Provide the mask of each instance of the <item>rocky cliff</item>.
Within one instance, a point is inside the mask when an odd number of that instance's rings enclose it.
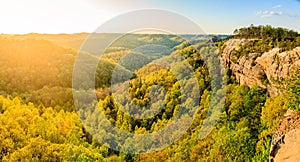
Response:
[[[241,84],[245,84],[250,87],[256,84],[263,88],[267,89],[271,97],[277,96],[284,91],[282,84],[284,84],[284,79],[293,74],[297,69],[299,72],[300,62],[300,47],[297,47],[292,50],[281,52],[279,48],[274,48],[267,52],[261,53],[249,53],[245,55],[241,55],[236,51],[241,51],[240,48],[256,40],[250,39],[232,39],[225,42],[222,54],[222,61],[226,68],[227,69],[232,71],[237,80]],[[270,153],[270,161],[300,161],[299,151],[300,149],[300,113],[294,111],[288,110],[277,127],[272,139]]]
[[[300,113],[294,111],[288,110],[282,119],[281,123],[277,126],[276,131],[273,136],[271,144],[270,155],[270,162],[275,161],[273,162],[289,161],[293,162],[298,161],[300,161],[300,130]]]
[[[226,68],[231,70],[240,84],[245,84],[251,87],[256,84],[263,88],[267,89],[271,96],[276,96],[281,93],[281,89],[278,86],[277,82],[282,80],[291,74],[291,70],[296,67],[300,65],[300,47],[297,47],[290,51],[280,52],[280,48],[274,48],[268,52],[262,53],[250,53],[246,55],[239,56],[235,51],[237,51],[243,46],[247,46],[248,42],[249,43],[256,40],[248,39],[232,39],[227,41],[224,45],[224,49],[222,53],[222,58]]]

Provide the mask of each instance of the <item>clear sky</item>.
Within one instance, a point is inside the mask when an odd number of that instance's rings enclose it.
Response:
[[[269,24],[273,26],[277,26],[286,27],[300,32],[300,0],[0,0],[0,33],[18,33],[20,34],[33,32],[38,33],[65,33],[88,32],[93,32],[98,26],[116,16],[134,10],[151,8],[164,9],[183,15],[197,23],[206,33],[223,33],[228,34],[232,33],[234,29],[252,24],[257,25]]]

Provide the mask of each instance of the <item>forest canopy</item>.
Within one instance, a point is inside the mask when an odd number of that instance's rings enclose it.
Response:
[[[213,95],[222,93],[213,91],[217,79],[211,73],[219,75],[216,65],[215,57],[219,57],[224,47],[224,42],[232,36],[204,35],[185,35],[189,40],[184,40],[183,36],[156,34],[130,34],[121,38],[103,51],[92,48],[86,51],[78,51],[77,45],[82,43],[86,34],[62,35],[53,36],[33,34],[24,36],[0,36],[0,43],[0,149],[0,161],[160,161],[266,161],[269,155],[270,143],[273,134],[282,116],[288,108],[300,111],[299,102],[299,75],[288,77],[290,85],[286,85],[287,91],[281,95],[271,98],[266,90],[256,85],[249,87],[245,85],[240,85],[229,69],[225,69],[222,80],[227,80],[223,90],[227,96],[222,96],[224,101],[220,117],[216,125],[206,138],[201,139],[197,136],[209,112]],[[102,120],[106,120],[119,129],[135,134],[145,134],[159,131],[173,122],[182,104],[186,109],[197,104],[197,112],[191,125],[181,138],[169,146],[159,151],[140,154],[129,154],[111,149],[96,139],[111,139],[118,138],[117,134],[101,132],[88,132],[103,126]],[[297,32],[279,27],[275,28],[268,26],[252,26],[235,30],[233,39],[248,39],[252,41],[248,45],[240,47],[235,53],[238,57],[253,52],[261,54],[273,48],[279,47],[284,51],[300,46],[300,38]],[[81,78],[80,86],[85,87],[87,80],[95,79],[96,102],[92,108],[73,98],[74,93],[80,97],[84,98],[89,90],[72,87],[72,76],[77,55],[83,56],[83,63],[97,62],[95,76],[90,78]],[[180,55],[188,64],[175,64],[176,73],[162,66],[157,66],[155,62],[166,62],[176,54]],[[157,113],[148,111],[156,116],[145,119],[138,119],[128,115],[123,110],[130,112],[141,112],[146,111],[147,106],[162,110]],[[112,90],[112,74],[117,67],[123,75],[118,78],[121,82],[116,82]],[[181,85],[185,85],[190,91],[190,96],[197,96],[199,100],[187,99],[183,102],[182,98],[189,96],[181,91]],[[128,95],[113,92],[123,92],[124,85],[121,77],[128,78]],[[197,86],[193,86],[193,79],[187,75],[189,68],[194,72]],[[99,33],[98,37],[110,39],[112,35]],[[144,141],[151,149],[153,141]],[[159,44],[168,48],[146,45]],[[115,99],[122,101],[123,105],[116,104]],[[115,142],[116,147],[124,144]],[[182,127],[187,123],[183,122],[178,127]],[[102,111],[105,117],[99,118]],[[164,100],[155,100],[155,98],[164,98]],[[181,76],[182,80],[178,80],[177,76]],[[75,108],[74,104],[81,106]],[[101,57],[96,57],[102,52]],[[86,127],[83,123],[89,123]]]

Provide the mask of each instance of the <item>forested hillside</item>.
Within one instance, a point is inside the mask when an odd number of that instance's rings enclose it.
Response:
[[[81,52],[78,44],[82,43],[87,34],[61,35],[0,35],[0,141],[0,161],[160,161],[268,161],[272,137],[284,113],[289,109],[300,111],[300,101],[299,68],[296,63],[298,58],[291,59],[289,65],[293,65],[287,76],[280,78],[271,78],[264,75],[250,84],[241,81],[240,74],[246,74],[243,69],[236,68],[242,60],[253,59],[252,67],[259,64],[253,61],[278,47],[276,57],[282,53],[291,53],[296,47],[300,47],[300,38],[298,33],[290,30],[268,26],[251,26],[247,28],[238,29],[234,32],[234,36],[200,35],[186,35],[182,36],[155,34],[129,34],[121,37],[105,49],[90,48]],[[118,134],[96,131],[106,126],[103,120],[107,119],[113,125],[121,130],[135,134],[146,134],[156,132],[166,127],[176,119],[182,109],[196,106],[197,110],[191,125],[179,140],[161,150],[139,154],[132,154],[116,151],[104,145],[105,141],[116,138]],[[219,120],[211,132],[203,139],[199,139],[199,132],[209,112],[214,94],[227,94],[219,98],[224,101]],[[72,76],[77,56],[83,57],[82,63],[98,62],[94,78],[80,78],[80,88],[72,86]],[[94,79],[97,101],[93,107],[89,107],[72,98],[74,94],[82,98],[89,90],[84,89],[89,79]],[[223,63],[225,67],[222,80],[226,82],[223,88],[214,93],[217,79],[210,73],[219,74],[217,68],[213,68],[216,63]],[[145,119],[130,116],[122,111],[155,114],[153,117]],[[89,41],[96,41],[104,38],[111,39],[111,34],[98,34]],[[277,95],[271,95],[268,87],[272,82],[278,90]],[[157,66],[157,62],[163,65],[166,61],[176,70],[172,71],[162,66]],[[145,148],[150,150],[154,148],[153,141],[146,141]],[[182,84],[191,91],[187,94],[181,92]],[[122,146],[125,142],[114,142],[115,147]],[[189,65],[195,77],[189,77]],[[184,127],[188,120],[181,122],[178,127]],[[177,58],[178,64],[170,61],[172,57]],[[118,76],[112,75],[115,69],[119,69]],[[217,58],[222,58],[220,62],[213,62]],[[122,82],[125,78],[131,78],[126,82]],[[102,111],[106,117],[100,118]],[[84,68],[81,76],[89,76],[84,73]],[[191,95],[198,99],[189,99]],[[177,54],[185,60],[178,59]],[[196,86],[193,79],[197,79]],[[121,105],[115,101],[122,101]],[[74,104],[81,106],[75,108]],[[128,146],[128,150],[134,147]],[[128,90],[128,94],[123,91]],[[150,107],[152,111],[147,111]]]

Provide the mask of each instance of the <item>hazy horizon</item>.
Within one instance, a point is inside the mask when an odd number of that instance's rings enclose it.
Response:
[[[139,34],[144,35],[142,34],[149,35],[180,35],[227,35],[229,36],[234,34],[230,34],[214,33],[206,33],[202,34],[194,33],[176,33],[172,34],[160,33],[129,33],[107,32],[103,33],[91,32],[84,32],[68,33],[40,33],[32,32],[30,33],[18,33],[14,34],[6,33],[0,33],[0,37],[2,35],[36,35],[34,34],[39,35],[68,35],[85,34],[137,34],[137,35]]]

